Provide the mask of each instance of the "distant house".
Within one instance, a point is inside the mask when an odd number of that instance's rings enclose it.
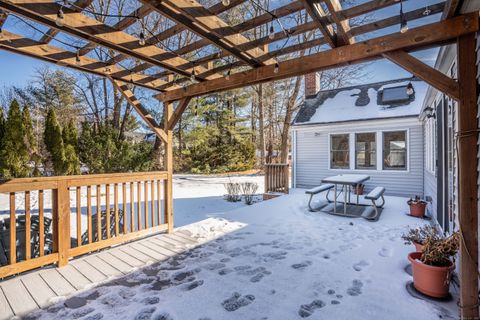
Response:
[[[386,194],[409,197],[417,194],[423,196],[424,144],[422,122],[419,118],[428,85],[414,77],[331,90],[318,91],[318,75],[312,74],[305,77],[305,102],[294,119],[292,130],[293,186],[302,188],[320,185],[322,179],[329,176],[345,173],[365,173],[371,177],[365,187],[367,191],[376,186],[386,186]]]

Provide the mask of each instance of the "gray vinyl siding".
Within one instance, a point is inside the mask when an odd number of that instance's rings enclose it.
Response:
[[[435,218],[436,220],[437,214],[437,177],[432,173],[425,169],[424,174],[424,193],[425,197],[431,197],[432,201],[430,205],[429,203],[428,209],[430,216]]]
[[[319,185],[323,178],[339,174],[354,173],[366,173],[372,178],[365,184],[367,192],[377,186],[385,186],[386,194],[407,197],[411,197],[415,195],[423,196],[423,161],[423,129],[422,124],[416,117],[408,119],[390,119],[359,121],[340,124],[314,125],[306,127],[299,126],[293,127],[296,132],[296,161],[295,165],[296,175],[296,188],[308,188]],[[407,130],[408,171],[368,170],[336,170],[329,169],[329,134],[339,133],[395,131],[398,130]]]

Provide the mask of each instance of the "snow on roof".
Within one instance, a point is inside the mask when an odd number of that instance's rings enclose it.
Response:
[[[307,98],[297,115],[294,121],[294,125],[348,121],[411,116],[418,116],[420,112],[428,87],[426,83],[416,78],[407,78],[345,88],[324,91],[320,91],[315,97]],[[400,101],[396,103],[382,103],[382,90],[389,88],[393,88],[401,86],[406,87],[410,81],[413,85],[414,93],[409,100]]]

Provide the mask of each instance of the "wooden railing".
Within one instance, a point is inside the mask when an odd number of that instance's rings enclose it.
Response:
[[[56,263],[60,266],[66,265],[70,258],[145,236],[149,234],[171,229],[173,225],[171,210],[168,206],[169,201],[164,201],[168,196],[168,185],[171,181],[171,176],[163,172],[127,173],[14,179],[0,184],[0,204],[7,203],[7,208],[0,207],[0,278],[15,274],[49,264]]]
[[[265,193],[274,192],[285,193],[289,192],[289,164],[265,164]]]

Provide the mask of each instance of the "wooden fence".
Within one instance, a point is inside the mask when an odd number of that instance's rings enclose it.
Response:
[[[56,263],[60,266],[66,265],[70,258],[142,237],[159,231],[170,230],[173,225],[171,210],[168,206],[169,201],[162,201],[168,197],[168,183],[171,183],[171,175],[163,172],[126,173],[14,179],[0,184],[0,197],[7,198],[8,208],[0,208],[0,278],[36,268],[44,265]]]
[[[289,193],[289,164],[265,164],[265,193]]]

